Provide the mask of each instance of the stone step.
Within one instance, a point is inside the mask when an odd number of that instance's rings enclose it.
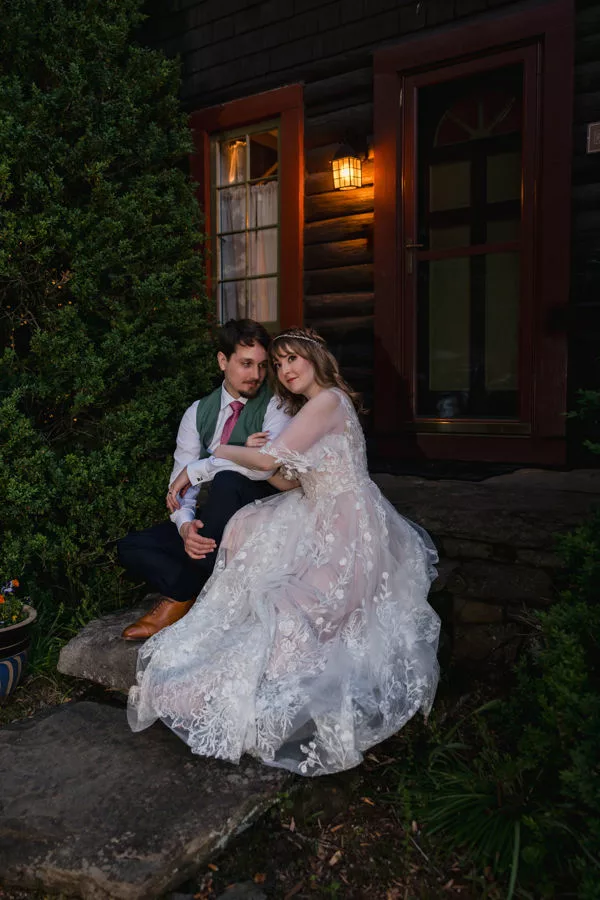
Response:
[[[515,473],[478,482],[428,480],[412,476],[374,475],[373,479],[387,498],[402,514],[423,526],[439,542],[445,537],[500,545],[516,549],[531,549],[554,550],[557,535],[578,527],[598,503],[599,480],[593,474],[596,470],[583,473],[579,478],[577,472],[567,473],[542,472],[538,470],[519,470],[524,474]]]
[[[88,680],[114,690],[127,691],[135,682],[136,661],[140,643],[122,640],[121,635],[124,628],[150,609],[151,604],[117,612],[89,622],[83,629],[62,648],[57,667],[61,673]]]
[[[287,773],[244,758],[239,766],[191,755],[188,747],[160,723],[137,735],[129,731],[124,708],[90,702],[79,702],[56,708],[52,713],[6,726],[0,732],[0,754],[3,764],[0,812],[0,885],[25,890],[40,890],[93,900],[154,900],[194,875],[230,838],[276,801],[279,792],[292,778]]]

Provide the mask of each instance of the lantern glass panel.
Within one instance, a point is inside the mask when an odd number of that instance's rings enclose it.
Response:
[[[360,159],[353,156],[348,156],[332,160],[332,165],[334,184],[334,188],[340,190],[346,190],[362,187],[362,168]]]

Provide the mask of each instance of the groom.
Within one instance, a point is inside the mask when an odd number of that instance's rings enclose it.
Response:
[[[122,637],[127,640],[144,640],[183,617],[189,610],[213,569],[217,548],[228,520],[244,505],[277,492],[266,480],[273,473],[248,469],[210,455],[222,443],[243,445],[252,433],[268,432],[270,439],[275,439],[290,420],[272,395],[265,380],[270,336],[262,325],[249,319],[229,320],[219,331],[217,361],[223,375],[222,385],[186,410],[179,427],[170,484],[188,464],[195,463],[188,470],[194,484],[183,497],[176,498],[170,488],[166,497],[171,520],[139,532],[132,532],[118,541],[119,561],[131,576],[148,582],[160,595],[154,608],[123,631]],[[202,483],[210,481],[212,486],[200,520],[196,518],[196,500]]]

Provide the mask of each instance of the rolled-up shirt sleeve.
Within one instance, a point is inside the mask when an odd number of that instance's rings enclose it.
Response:
[[[197,460],[201,453],[201,444],[196,425],[196,419],[198,400],[186,410],[181,420],[177,436],[176,447],[174,454],[174,463],[169,482],[169,486],[181,471],[193,461]],[[182,524],[195,520],[197,499],[200,487],[193,487],[188,489],[184,497],[180,497],[181,508],[170,514],[169,518],[180,531]]]

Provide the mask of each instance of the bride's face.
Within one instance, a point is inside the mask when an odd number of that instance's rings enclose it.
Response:
[[[314,388],[318,387],[315,378],[315,370],[313,364],[303,357],[284,347],[283,351],[277,354],[277,360],[275,364],[278,380],[291,392],[295,394],[303,394],[310,397],[313,392]]]

